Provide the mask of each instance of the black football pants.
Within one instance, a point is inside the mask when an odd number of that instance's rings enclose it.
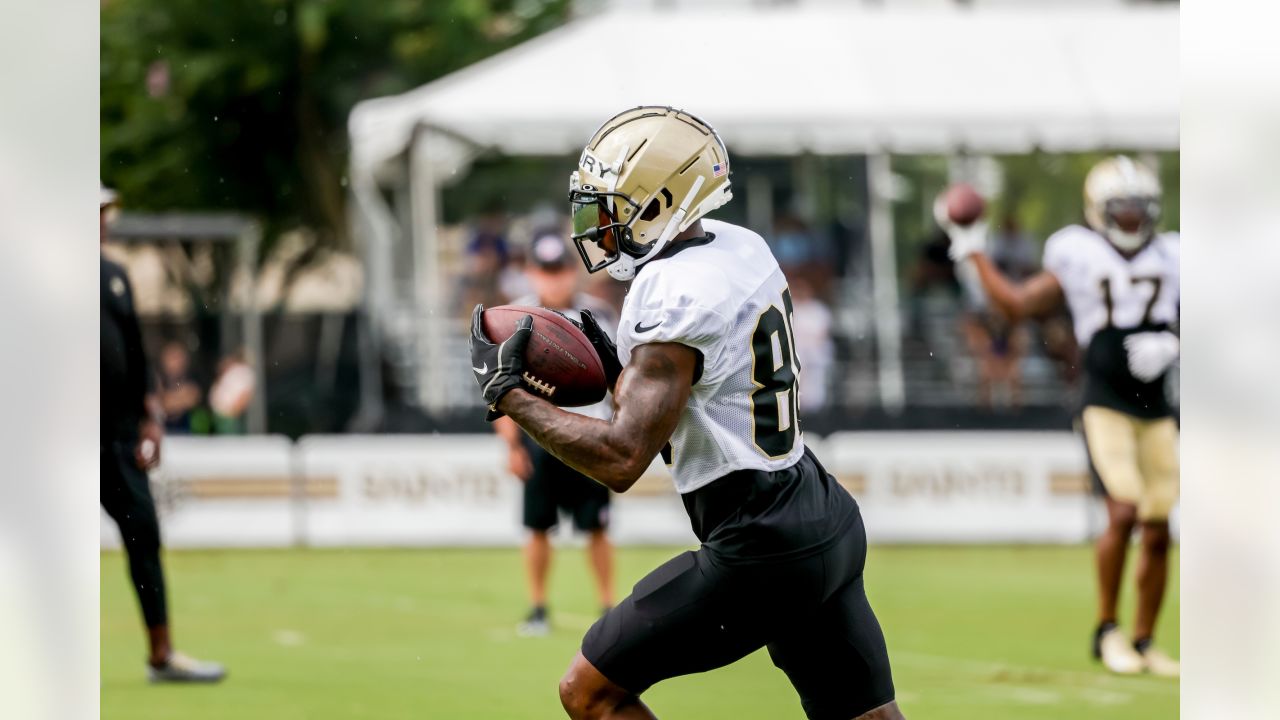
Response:
[[[117,442],[103,442],[100,452],[100,501],[105,511],[117,524],[127,556],[130,575],[147,628],[167,625],[167,607],[164,580],[160,557],[161,544],[158,518],[146,472],[138,468],[133,457],[134,441]]]

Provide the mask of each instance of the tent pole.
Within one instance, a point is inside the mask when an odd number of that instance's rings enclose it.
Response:
[[[773,234],[774,215],[772,182],[766,173],[758,171],[749,174],[746,180],[746,191],[748,226],[763,237],[771,238]]]
[[[879,392],[882,408],[892,414],[899,414],[904,407],[905,397],[901,352],[901,330],[892,209],[893,180],[890,156],[884,150],[867,155],[867,164],[869,196],[869,230],[872,259],[872,278],[873,282]]]
[[[261,312],[257,296],[256,273],[261,230],[254,222],[243,231],[238,239],[238,258],[244,277],[248,279],[246,303],[242,313],[242,332],[248,357],[244,358],[253,370],[255,378],[255,388],[250,400],[247,421],[247,431],[252,434],[261,434],[267,432],[266,401],[267,396],[264,343]]]
[[[345,429],[350,432],[370,432],[379,427],[384,413],[382,388],[380,323],[385,322],[388,299],[392,292],[393,280],[389,267],[389,259],[392,253],[391,223],[371,172],[359,167],[353,158],[350,172],[351,184],[353,237],[357,239],[364,270],[363,309],[357,313],[357,331],[360,371],[360,401],[358,410]]]
[[[446,348],[447,340],[445,336],[451,308],[446,307],[438,227],[438,189],[430,155],[431,134],[428,129],[415,134],[410,156],[410,193],[412,208],[415,277],[413,299],[416,318],[423,333],[418,336],[426,342],[416,347],[424,359],[418,367],[418,397],[423,406],[431,415],[438,417],[449,407]]]

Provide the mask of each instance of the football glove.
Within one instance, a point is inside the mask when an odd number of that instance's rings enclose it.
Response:
[[[949,222],[943,227],[950,240],[948,254],[955,263],[959,264],[975,254],[986,251],[987,233],[987,223],[981,219],[966,226],[961,226]]]
[[[525,314],[517,323],[515,332],[499,345],[491,342],[484,333],[482,321],[483,305],[479,303],[473,311],[470,342],[470,349],[472,365],[484,401],[489,409],[486,419],[491,422],[504,415],[496,409],[497,402],[508,392],[521,386],[525,351],[532,333],[533,317]]]
[[[950,241],[948,253],[953,262],[958,265],[976,253],[986,251],[988,225],[985,220],[979,219],[968,225],[959,225],[950,220],[942,197],[940,195],[933,208],[936,221],[946,234]]]
[[[1170,331],[1136,333],[1126,337],[1124,343],[1128,356],[1128,363],[1131,374],[1138,380],[1148,383],[1155,381],[1168,369],[1179,356],[1180,348],[1179,338]]]
[[[581,323],[577,323],[593,346],[603,366],[608,388],[612,391],[621,372],[622,368],[618,358],[616,346],[594,317],[590,310],[584,309],[579,311],[582,319]]]

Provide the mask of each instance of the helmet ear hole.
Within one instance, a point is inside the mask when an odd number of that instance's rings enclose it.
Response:
[[[640,219],[644,221],[651,221],[657,218],[661,211],[661,205],[658,199],[654,198],[647,206],[642,214],[641,213]]]

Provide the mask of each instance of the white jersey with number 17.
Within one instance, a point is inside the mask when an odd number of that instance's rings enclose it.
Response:
[[[642,266],[624,301],[617,340],[620,361],[626,366],[636,346],[658,342],[680,343],[700,352],[702,358],[690,399],[664,453],[679,493],[689,493],[733,471],[747,469],[777,471],[798,462],[804,448],[797,421],[798,364],[791,325],[792,304],[786,280],[764,240],[751,230],[719,221],[703,220],[706,239],[688,241]]]
[[[1082,349],[1086,380],[1081,401],[1084,406],[1104,406],[1136,417],[1154,419],[1172,414],[1163,376],[1148,382],[1132,376],[1125,339],[1135,333],[1166,330],[1177,322],[1180,302],[1179,234],[1161,232],[1133,254],[1123,254],[1099,233],[1081,226],[1068,226],[1047,239],[1043,267],[1057,278],[1071,311],[1077,339]]]
[[[1071,312],[1077,339],[1081,347],[1086,347],[1099,331],[1110,328],[1129,331],[1174,323],[1179,318],[1180,235],[1173,232],[1162,232],[1128,258],[1096,231],[1075,224],[1059,230],[1046,240],[1043,267],[1055,276],[1061,286]]]

